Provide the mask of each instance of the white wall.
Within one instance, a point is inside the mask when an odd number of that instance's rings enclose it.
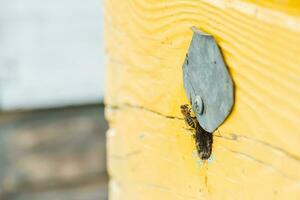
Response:
[[[24,108],[37,108],[100,102],[103,95],[104,65],[103,32],[102,0],[0,0],[0,108],[6,110]]]

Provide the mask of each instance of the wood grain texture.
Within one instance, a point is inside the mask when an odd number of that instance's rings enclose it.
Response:
[[[201,199],[201,195],[214,199],[264,199],[268,198],[281,199],[298,199],[300,195],[300,171],[300,153],[299,149],[300,133],[298,126],[300,122],[300,67],[300,21],[299,4],[294,1],[287,3],[278,3],[271,1],[256,4],[252,1],[173,1],[143,0],[121,1],[111,0],[106,2],[106,45],[108,57],[107,66],[107,86],[106,103],[109,108],[107,114],[110,121],[110,129],[109,133],[113,133],[109,143],[109,166],[111,178],[111,199]],[[204,164],[197,168],[197,157],[193,157],[193,143],[183,124],[179,106],[188,102],[184,94],[182,79],[182,64],[192,35],[191,26],[195,26],[213,35],[219,44],[235,84],[236,94],[233,112],[221,127],[216,131],[213,155],[215,159],[211,164]],[[126,153],[136,146],[141,146],[140,151],[145,153],[128,157]],[[137,138],[142,132],[152,137],[151,144]],[[186,160],[182,160],[178,155],[187,155]],[[133,166],[142,166],[146,166],[138,171]],[[122,162],[116,161],[115,156],[122,158]],[[170,162],[177,166],[170,169]]]
[[[282,150],[261,141],[234,134],[215,133],[213,153],[213,157],[207,162],[203,162],[198,158],[192,136],[182,119],[170,119],[150,111],[127,107],[119,109],[108,109],[107,114],[113,127],[108,132],[108,165],[111,177],[110,184],[110,199],[170,199],[174,200],[199,199],[295,199],[300,198],[299,189],[299,161]]]

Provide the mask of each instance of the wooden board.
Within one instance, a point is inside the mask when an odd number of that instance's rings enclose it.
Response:
[[[91,105],[91,106],[69,107],[71,108],[43,110],[29,112],[15,113],[1,113],[0,118],[0,198],[2,200],[28,199],[33,200],[47,199],[82,200],[107,199],[106,184],[107,186],[105,132],[107,127],[104,117],[104,107],[101,105]]]
[[[111,179],[110,190],[111,199],[201,199],[205,197],[212,199],[300,199],[300,154],[299,147],[300,141],[299,120],[300,110],[300,56],[300,5],[294,1],[287,3],[278,3],[271,1],[256,4],[256,1],[174,1],[142,0],[124,1],[106,0],[105,11],[106,48],[108,56],[106,92],[107,117],[110,122],[110,129],[108,133],[108,162]],[[235,84],[235,104],[232,114],[214,134],[213,155],[212,160],[203,164],[195,155],[195,149],[191,133],[187,130],[178,106],[188,102],[184,93],[182,79],[182,64],[192,35],[191,26],[195,26],[213,35],[219,44]]]

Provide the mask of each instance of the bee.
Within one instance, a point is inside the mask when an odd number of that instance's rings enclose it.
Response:
[[[188,104],[185,104],[180,106],[181,112],[183,114],[186,124],[190,127],[191,127],[194,132],[193,136],[195,140],[196,149],[199,156],[202,160],[206,160],[210,157],[212,150],[213,137],[212,133],[207,132],[206,130],[201,127],[196,117],[192,117],[191,113],[191,109]]]
[[[211,156],[213,139],[213,134],[203,129],[198,123],[197,127],[195,131],[194,137],[196,146],[197,152],[199,156],[202,160],[207,160]]]
[[[195,117],[192,117],[191,114],[191,107],[190,109],[188,104],[185,104],[180,106],[181,110],[182,115],[183,114],[186,124],[193,129],[196,129],[197,124],[195,123],[198,121],[195,121]]]

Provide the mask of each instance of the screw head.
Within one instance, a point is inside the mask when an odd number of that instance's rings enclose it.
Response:
[[[204,108],[204,104],[202,98],[198,95],[196,95],[194,102],[194,108],[197,113],[201,115],[203,114]]]

